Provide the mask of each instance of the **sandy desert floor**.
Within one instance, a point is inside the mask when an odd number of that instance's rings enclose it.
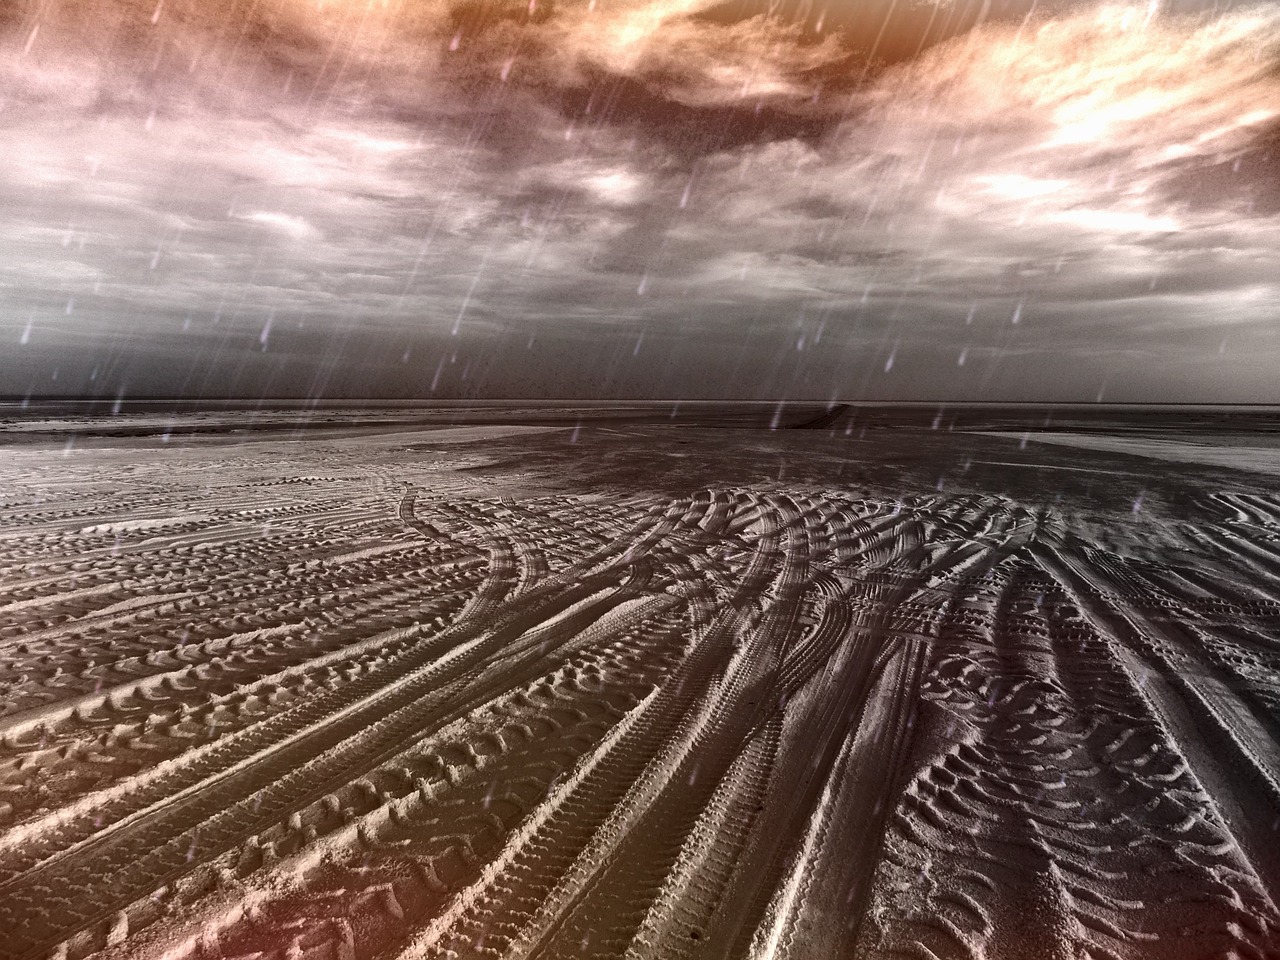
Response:
[[[58,438],[0,446],[0,957],[322,960],[385,958],[889,958],[1010,960],[1276,958],[1280,948],[1280,498],[1255,441],[1237,469],[1220,438],[1208,459],[1180,458],[1170,440],[1095,448],[935,430],[758,430],[641,423],[470,427],[328,436]]]

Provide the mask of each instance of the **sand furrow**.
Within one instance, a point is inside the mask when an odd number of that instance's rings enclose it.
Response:
[[[989,960],[1277,956],[1280,811],[1280,503],[1263,488],[1199,491],[1124,499],[1122,513],[947,478],[856,485],[767,479],[810,469],[802,462],[764,471],[749,457],[732,483],[679,479],[641,491],[625,482],[484,490],[491,477],[447,445],[407,448],[401,440],[293,447],[285,470],[249,448],[140,466],[145,482],[109,496],[109,445],[15,478],[0,545],[0,950],[3,960],[422,960],[434,958],[621,960],[855,957]],[[545,439],[504,439],[513,477],[544,454]],[[611,432],[598,442],[633,450],[641,433]]]

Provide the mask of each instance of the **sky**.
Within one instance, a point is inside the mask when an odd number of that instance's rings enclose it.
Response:
[[[139,0],[0,0],[0,396],[432,398],[711,398],[840,400],[1280,402],[1280,5],[1178,0],[1100,5],[1069,0]]]

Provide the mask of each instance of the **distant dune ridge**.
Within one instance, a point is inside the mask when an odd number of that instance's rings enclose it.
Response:
[[[1280,645],[1280,501],[1267,474],[898,425],[853,433],[837,418],[808,431],[664,424],[653,417],[522,431],[490,427],[336,434],[47,439],[7,446],[0,487],[0,957],[369,960],[424,958],[1145,958],[1280,957]]]

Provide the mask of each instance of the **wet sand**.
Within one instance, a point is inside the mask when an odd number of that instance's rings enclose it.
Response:
[[[323,428],[273,413],[240,433],[234,412],[138,411],[105,419],[48,410],[13,418],[0,444],[0,953],[3,958],[756,958],[1184,958],[1280,956],[1280,502],[1271,468],[1272,413],[1063,411],[874,411],[851,407],[551,408],[334,413]]]

